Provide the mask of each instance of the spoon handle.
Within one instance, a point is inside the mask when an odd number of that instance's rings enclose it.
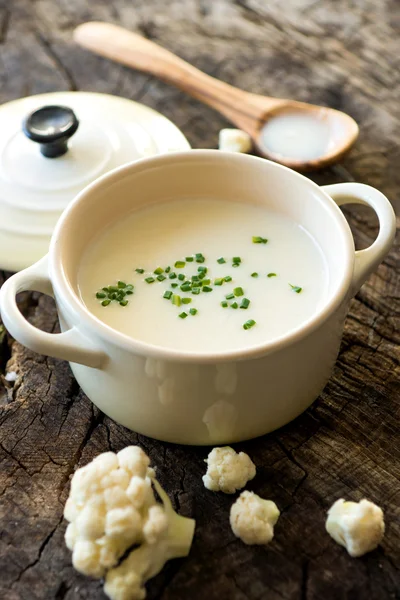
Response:
[[[268,108],[268,98],[263,98],[262,108],[258,103],[256,95],[246,92],[214,78],[204,73],[167,50],[149,40],[116,25],[100,22],[89,22],[78,26],[74,33],[74,39],[78,44],[95,53],[152,75],[179,88],[185,92],[217,110],[237,125],[251,134],[255,130],[255,125]],[[270,98],[271,107],[275,105],[276,100]]]

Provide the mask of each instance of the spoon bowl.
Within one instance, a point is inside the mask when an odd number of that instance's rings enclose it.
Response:
[[[251,136],[256,150],[260,155],[299,171],[315,170],[336,162],[348,151],[358,137],[358,125],[349,115],[333,109],[295,101],[269,97],[246,92],[208,75],[151,41],[116,25],[100,22],[88,22],[77,27],[74,32],[74,39],[81,46],[93,52],[136,69],[153,75],[177,87],[220,112],[233,123]]]

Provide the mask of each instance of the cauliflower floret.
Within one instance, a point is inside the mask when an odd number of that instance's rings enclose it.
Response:
[[[206,474],[203,477],[203,481],[206,488],[212,491],[221,491],[228,494],[232,494],[245,486],[247,482],[255,477],[256,473],[256,467],[248,455],[242,452],[238,454],[232,447],[226,447],[214,448],[210,453],[205,461],[208,465]]]
[[[346,548],[350,556],[355,557],[359,557],[375,549],[382,540],[385,530],[384,517],[382,509],[373,503],[365,499],[361,500],[359,503],[338,499],[329,510],[326,525],[326,530],[336,542]]]
[[[255,544],[260,545],[268,544],[273,539],[274,533],[273,529],[280,515],[280,513],[276,505],[273,501],[263,499],[254,493],[248,491],[244,491],[232,506],[230,513],[230,521],[231,527],[235,535],[241,539],[246,544],[251,545]]]
[[[168,497],[154,478],[154,470],[149,467],[149,459],[139,447],[129,447],[116,454],[109,452],[100,455],[91,463],[76,471],[72,479],[70,495],[66,503],[64,515],[69,522],[65,536],[66,545],[73,552],[73,565],[81,573],[99,578],[106,576],[106,592],[112,600],[142,600],[145,596],[145,581],[161,570],[167,559],[188,555],[194,532],[194,522],[175,513]],[[120,566],[113,569],[123,555],[134,543],[139,545]],[[152,480],[162,503],[156,501],[152,488]]]
[[[244,130],[227,128],[220,130],[219,135],[219,149],[223,151],[246,153],[250,152],[252,149],[252,141],[250,135],[243,131]]]

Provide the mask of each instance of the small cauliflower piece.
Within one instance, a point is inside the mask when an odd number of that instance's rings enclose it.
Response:
[[[365,499],[358,502],[346,501],[343,499],[339,499],[329,508],[326,524],[326,530],[337,543],[346,548],[350,556],[355,557],[359,557],[375,549],[382,540],[385,530],[384,517],[382,509],[373,503]]]
[[[166,561],[175,557],[186,556],[189,552],[194,532],[194,521],[180,516],[175,513],[168,497],[156,481],[154,471],[150,466],[150,460],[139,447],[131,446],[118,453],[108,452],[100,455],[83,468],[77,470],[72,479],[70,495],[65,505],[64,516],[69,522],[65,536],[66,545],[73,553],[72,559],[74,567],[83,574],[98,578],[106,577],[105,591],[112,600],[142,600],[146,594],[144,586],[147,580],[162,569]],[[121,558],[132,545],[138,545],[120,565],[116,567]],[[156,489],[162,503],[157,502],[153,492],[152,483]]]
[[[219,131],[219,149],[223,151],[237,152],[242,153],[247,153],[251,152],[252,148],[252,141],[250,136],[245,131],[238,129],[234,129],[226,128]]]
[[[202,478],[206,488],[212,491],[221,491],[228,494],[232,494],[246,485],[246,483],[254,478],[256,474],[256,467],[248,455],[242,452],[236,453],[233,448],[227,446],[215,448],[209,453],[208,457],[205,461],[208,465],[206,474]]]
[[[254,493],[249,491],[244,491],[232,506],[230,513],[230,521],[231,527],[235,535],[241,539],[245,544],[252,545],[263,545],[267,544],[273,539],[274,533],[274,527],[278,520],[280,513],[276,505],[273,501],[263,499]]]

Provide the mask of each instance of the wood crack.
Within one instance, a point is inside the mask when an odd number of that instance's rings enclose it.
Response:
[[[68,91],[75,91],[78,89],[71,71],[68,69],[52,48],[50,42],[46,39],[44,35],[38,31],[33,32],[35,38],[51,61],[64,78],[68,86]]]

